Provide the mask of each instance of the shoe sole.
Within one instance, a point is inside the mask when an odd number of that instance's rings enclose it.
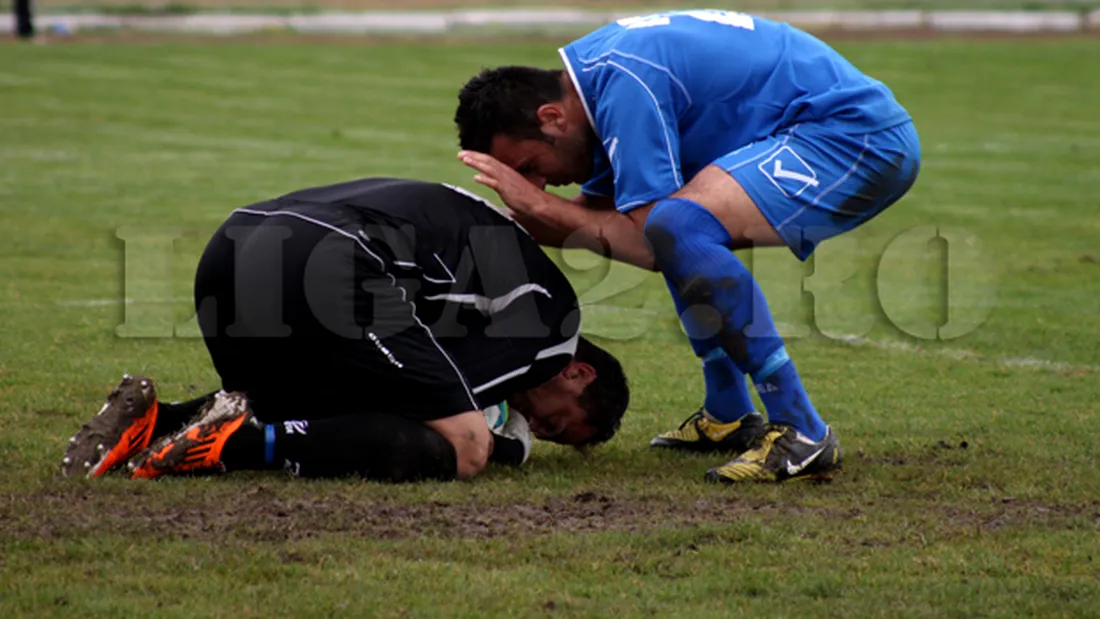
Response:
[[[842,471],[842,469],[838,468],[833,470],[825,472],[803,476],[798,476],[785,479],[782,483],[804,481],[823,483],[827,483],[833,481]]]
[[[734,445],[722,443],[716,443],[708,441],[679,441],[672,439],[662,439],[658,437],[651,440],[649,447],[651,448],[696,453],[711,453],[734,454],[741,453],[747,450],[748,446],[748,441],[744,441],[741,445]]]
[[[731,485],[747,483],[783,483],[804,481],[809,482],[827,483],[833,481],[843,470],[842,461],[842,454],[838,443],[833,442],[833,447],[836,451],[836,458],[833,463],[824,465],[830,467],[825,470],[819,471],[811,470],[816,466],[820,466],[819,460],[815,460],[804,468],[812,471],[792,476],[784,477],[780,479],[774,478],[770,479],[761,477],[734,479],[716,473],[714,469],[707,471],[704,477],[705,481],[715,483],[721,483],[727,485]],[[817,458],[824,456],[826,452],[822,452]],[[829,436],[833,431],[829,430]]]
[[[778,483],[782,484],[794,482],[805,482],[828,483],[833,481],[842,471],[841,469],[836,469],[827,472],[791,477],[782,480],[762,479],[731,479],[727,477],[709,472],[705,475],[705,481],[712,483],[718,483],[726,485],[734,485],[748,483]]]
[[[149,412],[156,402],[156,394],[152,381],[146,377],[126,375],[115,389],[109,394],[106,402],[99,412],[72,437],[61,464],[62,476],[96,478],[116,468],[146,447],[155,421],[155,413],[150,417]],[[110,459],[117,461],[113,466],[105,466]]]
[[[695,453],[706,453],[739,454],[749,450],[749,445],[756,437],[755,435],[742,439],[731,440],[729,435],[721,441],[715,441],[708,439],[692,441],[686,441],[658,436],[652,439],[649,444],[650,448],[654,448]],[[764,425],[762,418],[758,422],[745,425],[740,429],[733,432],[730,436],[745,432],[756,432],[763,433]]]

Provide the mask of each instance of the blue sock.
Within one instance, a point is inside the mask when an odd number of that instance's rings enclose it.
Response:
[[[757,390],[768,414],[770,422],[790,425],[812,440],[819,441],[827,435],[827,427],[813,406],[802,384],[794,365],[787,355],[785,348],[781,348],[774,353],[770,368],[767,366],[753,375]]]
[[[221,459],[227,470],[233,471],[240,470],[267,470],[281,468],[275,465],[276,447],[275,442],[276,427],[272,425],[264,425],[262,429],[256,427],[250,423],[245,423],[227,439],[221,455]]]
[[[697,319],[705,320],[706,316],[696,316],[684,302],[675,286],[666,280],[678,314],[682,321],[696,355],[701,359],[706,391],[704,407],[710,415],[719,421],[726,423],[736,421],[755,410],[747,385],[746,377],[723,350],[715,337],[706,333],[707,329],[706,325],[696,325]]]
[[[674,198],[659,201],[649,213],[645,227],[645,234],[653,248],[657,264],[671,286],[675,288],[686,307],[701,306],[684,325],[696,337],[715,341],[740,371],[753,377],[770,422],[791,425],[812,440],[821,440],[827,432],[826,427],[810,401],[773,322],[766,300],[751,273],[728,247],[733,243],[724,226],[707,210],[693,201]],[[753,336],[745,334],[751,324]]]
[[[275,452],[276,434],[275,427],[270,424],[264,424],[264,439],[265,443],[264,454],[265,466],[269,467],[273,466],[275,459]]]

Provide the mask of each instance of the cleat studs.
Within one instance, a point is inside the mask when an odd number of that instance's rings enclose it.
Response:
[[[106,446],[102,443],[98,443],[96,447],[97,452],[101,452],[104,451],[105,447]]]
[[[66,465],[70,464],[72,460],[71,457],[67,456],[63,458],[63,464]]]
[[[143,380],[141,381],[141,385],[143,388],[147,388],[149,385],[150,384],[148,380]]]
[[[132,379],[132,376],[128,373],[124,373],[123,378],[123,380],[128,380]]]
[[[92,465],[93,464],[89,461],[85,461],[84,464],[84,468],[86,469],[90,469]]]

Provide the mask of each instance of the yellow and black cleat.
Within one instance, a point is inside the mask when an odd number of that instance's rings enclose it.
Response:
[[[802,480],[830,481],[842,470],[842,456],[837,437],[830,427],[822,441],[814,442],[790,426],[774,424],[768,426],[762,436],[749,449],[724,465],[710,469],[706,474],[707,481],[725,483],[754,482],[778,482]]]
[[[685,420],[677,430],[664,433],[652,439],[649,446],[698,452],[728,452],[739,453],[748,449],[750,444],[764,433],[765,423],[762,416],[756,413],[749,413],[737,421],[725,423],[719,421],[710,416],[705,409],[700,409]]]

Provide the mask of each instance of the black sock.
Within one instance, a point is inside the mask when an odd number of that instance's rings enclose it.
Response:
[[[191,420],[215,393],[211,393],[201,397],[178,403],[168,403],[158,400],[158,411],[153,433],[153,440],[174,432],[180,429]]]
[[[396,483],[429,479],[452,480],[457,477],[457,458],[453,446],[441,435],[423,423],[394,415],[376,414],[357,414],[323,419],[279,422],[261,429],[245,425],[228,439],[222,453],[222,461],[228,470],[253,470],[285,468],[296,476],[314,478],[358,475],[366,479]]]
[[[249,423],[245,423],[227,439],[220,458],[227,471],[242,470],[263,470],[283,468],[283,461],[273,459],[270,464],[265,457],[266,445],[265,431],[269,433],[275,430],[276,426],[269,426],[270,430],[258,428]]]

